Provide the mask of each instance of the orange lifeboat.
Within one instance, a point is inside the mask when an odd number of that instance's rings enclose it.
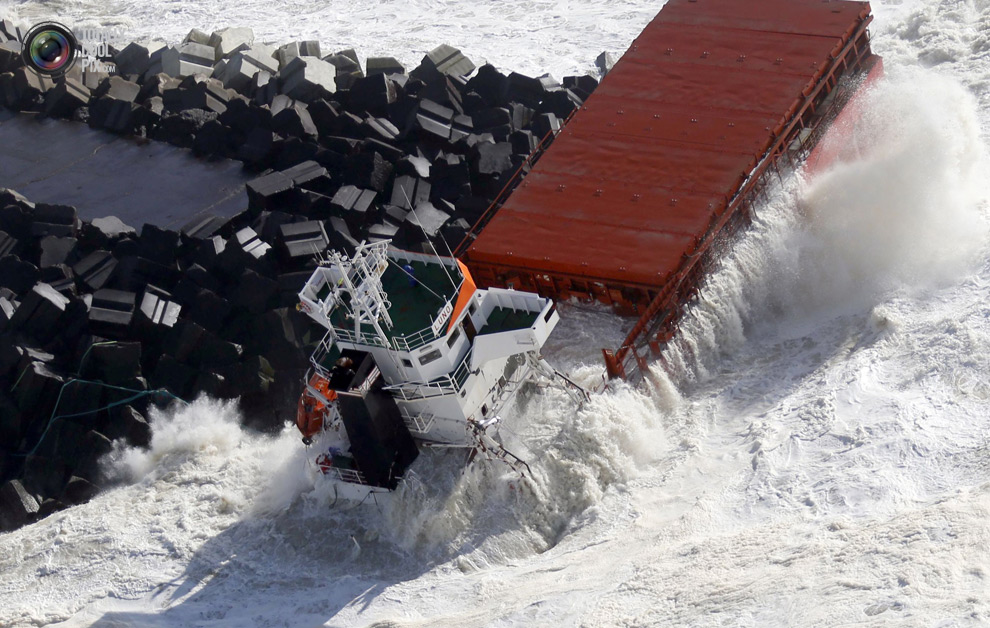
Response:
[[[327,411],[327,404],[325,400],[332,402],[337,398],[336,392],[329,389],[329,381],[315,372],[309,380],[309,386],[301,395],[298,404],[296,424],[303,437],[303,442],[307,444],[312,443],[312,437],[323,429],[325,416]],[[309,387],[319,392],[323,398],[318,397],[311,392]]]

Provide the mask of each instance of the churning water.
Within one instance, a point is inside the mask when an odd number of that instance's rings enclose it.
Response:
[[[236,406],[205,400],[156,415],[150,451],[118,450],[106,464],[121,483],[92,501],[0,538],[0,625],[209,626],[530,626],[987,625],[990,619],[990,261],[987,235],[989,171],[985,153],[990,127],[990,2],[876,3],[873,46],[884,57],[888,76],[865,96],[865,112],[844,162],[812,179],[783,180],[704,288],[647,387],[617,386],[580,407],[557,388],[528,391],[507,414],[504,435],[525,452],[534,472],[524,479],[497,465],[464,467],[462,454],[425,454],[394,500],[380,506],[339,504],[316,482],[293,430],[271,438],[240,430]],[[506,70],[556,74],[587,70],[600,50],[622,51],[659,8],[654,2],[524,1],[320,2],[71,1],[14,3],[4,9],[28,21],[42,16],[122,26],[130,37],[160,34],[176,40],[193,26],[251,25],[265,39],[319,38],[330,49],[354,46],[363,54],[389,54],[413,64],[418,54],[445,40]],[[599,349],[617,344],[627,323],[599,310],[569,307],[548,351],[550,360],[589,384],[600,378]]]

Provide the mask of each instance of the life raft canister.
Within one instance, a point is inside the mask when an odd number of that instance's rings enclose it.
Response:
[[[327,409],[327,405],[324,401],[311,393],[308,387],[302,393],[298,403],[296,424],[303,437],[303,441],[307,443],[311,442],[312,437],[322,430]],[[337,398],[336,392],[329,389],[329,382],[318,374],[313,374],[309,381],[309,386],[319,392],[326,400],[333,401]]]

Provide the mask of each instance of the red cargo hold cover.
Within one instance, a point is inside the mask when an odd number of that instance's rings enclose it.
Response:
[[[869,13],[869,3],[805,0],[670,0],[624,55],[466,252],[469,266],[574,276],[615,286],[658,287],[673,276],[778,137],[839,51]]]

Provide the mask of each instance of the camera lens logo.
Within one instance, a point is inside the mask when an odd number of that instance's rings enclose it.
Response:
[[[70,29],[56,22],[46,22],[34,26],[28,33],[24,40],[23,57],[26,65],[40,74],[54,77],[61,76],[71,68],[76,58],[78,43]]]

